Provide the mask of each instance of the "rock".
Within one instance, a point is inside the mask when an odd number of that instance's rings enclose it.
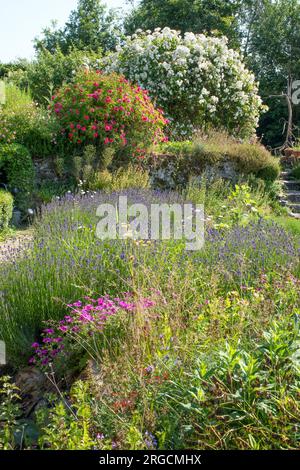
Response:
[[[20,391],[19,393],[22,400],[22,406],[25,416],[29,416],[31,412],[35,409],[36,405],[43,400],[45,394],[54,390],[50,382],[47,378],[46,375],[36,368],[31,366],[25,368],[20,370],[16,375],[14,379],[16,385]]]
[[[231,181],[235,184],[240,178],[241,174],[236,168],[234,162],[227,160],[226,157],[221,161],[215,164],[204,164],[201,161],[198,166],[191,167],[186,163],[182,157],[167,154],[163,155],[155,155],[153,158],[153,163],[150,167],[150,177],[152,186],[164,189],[174,189],[179,186],[186,186],[191,176],[192,177],[201,179],[202,175],[205,174],[206,178],[210,181],[221,178]]]
[[[21,225],[22,214],[20,210],[15,210],[13,211],[12,220],[12,224],[16,227],[22,226]]]
[[[40,160],[35,160],[34,163],[36,174],[36,178],[38,183],[40,183],[44,181],[56,181],[58,180],[54,165],[51,159],[38,159]]]

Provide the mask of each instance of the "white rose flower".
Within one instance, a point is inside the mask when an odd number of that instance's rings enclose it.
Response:
[[[183,135],[189,135],[193,130],[193,124],[203,118],[203,113],[206,109],[209,114],[205,114],[206,124],[213,126],[221,121],[230,123],[229,132],[243,134],[250,133],[255,130],[259,117],[259,113],[263,110],[262,101],[258,95],[258,85],[253,74],[248,71],[238,52],[229,49],[227,39],[207,36],[203,34],[185,33],[183,37],[179,32],[166,27],[162,29],[156,28],[154,32],[137,30],[136,34],[126,39],[123,46],[118,46],[115,52],[104,58],[100,62],[100,66],[106,70],[122,73],[130,80],[148,88],[150,95],[158,105],[164,108],[167,115],[171,118],[174,132]],[[178,95],[180,89],[180,99]]]

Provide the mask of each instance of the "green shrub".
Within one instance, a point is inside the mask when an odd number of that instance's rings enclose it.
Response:
[[[107,169],[111,164],[115,153],[113,147],[107,147],[103,149],[100,149],[95,146],[90,144],[85,146],[82,151],[75,152],[71,159],[69,158],[64,160],[64,171],[66,174],[70,174],[86,189],[91,189],[95,181],[99,179],[101,180],[101,173],[105,173]]]
[[[75,188],[75,184],[71,182],[65,181],[60,181],[44,180],[40,185],[35,191],[34,194],[35,205],[40,206],[41,204],[45,204],[49,203],[56,197],[60,197],[69,191],[74,192]]]
[[[254,144],[246,143],[231,145],[226,151],[226,156],[231,160],[235,162],[238,169],[245,175],[253,174],[266,181],[275,181],[278,177],[280,173],[280,167],[279,160],[271,155],[265,147],[257,143]]]
[[[8,63],[0,63],[0,79],[8,80],[23,89],[28,89],[27,75],[27,71],[31,63],[26,59],[17,59],[16,61]]]
[[[93,177],[89,182],[85,181],[85,188],[86,186],[89,190],[98,191],[106,191],[110,189],[112,182],[112,177],[111,173],[107,170],[103,170],[103,171],[96,172],[93,176]]]
[[[112,180],[110,188],[113,191],[121,191],[125,189],[131,189],[129,188],[138,189],[149,189],[150,185],[149,173],[145,170],[133,165],[131,165],[126,168],[121,168],[115,172],[112,176]]]
[[[35,172],[33,163],[29,152],[26,147],[18,144],[8,144],[4,145],[0,145],[0,168],[3,168],[7,176],[8,186],[11,190],[17,189],[15,200],[17,206],[23,209],[29,202],[30,196],[34,188],[35,178]]]
[[[296,165],[298,166],[295,166],[292,170],[291,174],[295,179],[300,180],[300,165]]]
[[[4,376],[0,378],[0,403],[1,407],[0,416],[0,450],[14,450],[15,446],[15,441],[16,433],[18,429],[18,419],[21,414],[20,398],[18,394],[19,390],[13,383],[10,377]]]
[[[0,111],[1,127],[0,144],[3,144],[16,142],[27,147],[32,155],[38,157],[49,155],[53,152],[53,144],[55,141],[56,129],[56,120],[49,115],[48,111],[40,107],[34,102],[29,94],[12,84],[6,85],[6,99],[5,104]]]
[[[94,414],[93,407],[94,401],[89,390],[89,384],[78,380],[73,386],[70,393],[70,404],[66,408],[65,403],[67,399],[62,396],[63,401],[57,401],[52,409],[40,409],[37,414],[38,422],[42,432],[39,440],[39,444],[42,449],[65,450],[86,450],[95,448],[96,444],[96,439],[91,437],[91,432]]]
[[[130,165],[125,168],[121,168],[111,173],[106,169],[95,173],[93,177],[89,183],[85,182],[85,188],[96,191],[100,190],[109,191],[120,191],[128,189],[146,189],[150,188],[150,179],[148,171],[145,170],[134,165]]]
[[[57,49],[54,53],[44,50],[38,55],[37,59],[32,63],[28,69],[27,76],[30,89],[34,99],[41,104],[48,104],[54,90],[58,89],[65,81],[70,81],[74,75],[74,71],[76,71],[88,62],[93,61],[97,58],[99,58],[99,53],[97,54],[90,52],[84,52],[73,49],[68,55],[64,55],[60,49]]]
[[[8,192],[3,190],[0,190],[0,231],[5,230],[8,226],[10,221],[11,221],[13,209],[13,199],[12,195]]]

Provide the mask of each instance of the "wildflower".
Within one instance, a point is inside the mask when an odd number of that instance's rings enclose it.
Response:
[[[43,339],[43,343],[52,343],[53,341],[53,339],[51,338],[47,337]]]
[[[130,296],[127,292],[122,298],[111,298],[107,296],[95,299],[86,296],[86,300],[90,303],[84,304],[81,300],[67,306],[72,310],[70,314],[65,316],[64,319],[56,323],[51,328],[47,328],[42,332],[45,336],[42,340],[43,348],[37,341],[31,345],[34,350],[33,360],[29,364],[37,363],[46,367],[49,361],[53,361],[65,351],[69,349],[70,345],[75,343],[79,334],[83,339],[82,344],[87,344],[88,338],[93,337],[97,334],[101,334],[108,319],[122,311],[134,311],[138,304],[129,301]],[[153,305],[150,299],[143,299],[139,305],[143,308],[149,308]],[[60,333],[65,333],[61,337]]]
[[[147,431],[145,433],[145,438],[144,440],[146,445],[148,449],[156,449],[158,445],[158,444],[157,440],[153,434]]]
[[[50,329],[45,329],[44,332],[45,333],[50,335],[54,334],[54,330],[52,328]]]

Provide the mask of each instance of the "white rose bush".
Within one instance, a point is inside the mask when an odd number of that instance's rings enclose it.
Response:
[[[171,122],[171,127],[175,134],[186,136],[191,135],[195,129],[218,128],[223,128],[233,135],[240,137],[248,137],[254,133],[258,123],[260,113],[264,108],[262,101],[258,94],[258,85],[253,74],[246,68],[239,53],[229,48],[227,44],[227,38],[209,37],[203,34],[185,33],[183,37],[180,32],[166,28],[162,29],[158,28],[154,32],[138,30],[134,35],[127,37],[124,44],[118,47],[116,51],[103,60],[102,65],[106,71],[113,71],[124,74],[126,78],[148,90],[151,97],[166,113]]]

